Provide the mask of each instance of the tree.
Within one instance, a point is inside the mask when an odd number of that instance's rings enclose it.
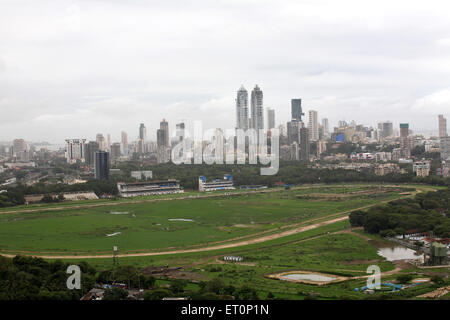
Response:
[[[413,279],[412,275],[408,274],[401,274],[397,276],[396,279],[399,283],[403,284],[407,284],[409,282]]]
[[[163,298],[173,296],[173,293],[169,290],[160,288],[158,289],[150,290],[146,292],[145,291],[144,297],[143,295],[144,300],[162,300]]]
[[[114,287],[110,289],[106,289],[104,295],[103,300],[121,300],[126,299],[128,295],[127,291],[119,287]]]
[[[170,286],[171,291],[176,294],[179,293],[183,292],[186,285],[187,285],[187,280],[177,279],[173,281],[172,282]]]

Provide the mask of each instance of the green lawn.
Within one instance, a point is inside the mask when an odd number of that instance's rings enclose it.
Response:
[[[343,211],[398,198],[399,194],[394,191],[377,195],[358,195],[336,200],[330,199],[315,201],[298,198],[298,195],[310,193],[342,193],[343,187],[327,186],[326,187],[300,190],[290,190],[261,194],[244,194],[227,197],[220,197],[200,199],[180,199],[167,201],[72,209],[67,208],[55,211],[46,211],[30,213],[14,213],[0,215],[0,250],[66,253],[76,252],[81,253],[110,252],[113,246],[118,245],[121,253],[152,249],[182,248],[188,246],[205,244],[253,234],[258,232],[270,230]],[[347,187],[348,192],[368,190],[366,185]],[[172,221],[168,219],[189,219],[194,221]],[[121,232],[111,237],[106,235]],[[115,212],[128,214],[111,214]]]

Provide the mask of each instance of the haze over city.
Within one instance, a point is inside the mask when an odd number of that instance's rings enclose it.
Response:
[[[128,132],[131,140],[136,137],[138,123],[145,122],[150,139],[155,139],[160,120],[168,118],[171,128],[180,120],[203,120],[205,127],[233,128],[235,124],[235,104],[236,92],[242,84],[250,91],[257,83],[264,93],[264,108],[275,108],[277,125],[289,121],[291,98],[302,98],[304,111],[317,110],[320,118],[329,118],[331,128],[340,120],[352,120],[374,127],[379,121],[408,122],[412,131],[437,133],[436,116],[448,112],[450,104],[450,9],[447,1],[430,1],[425,10],[421,1],[380,1],[370,4],[357,1],[284,1],[280,3],[259,1],[186,1],[181,9],[176,1],[153,2],[135,1],[1,1],[0,14],[0,140],[11,140],[18,137],[31,141],[43,140],[58,143],[69,137],[86,137],[92,139],[98,132],[111,133],[112,140],[119,140],[121,130]]]

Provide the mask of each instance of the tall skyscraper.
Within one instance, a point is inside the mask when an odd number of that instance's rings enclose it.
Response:
[[[161,129],[164,133],[164,144],[167,148],[169,145],[169,130],[168,123],[164,118],[160,123],[160,131]]]
[[[160,129],[157,130],[157,159],[158,163],[165,163],[169,161],[170,159],[170,154],[169,135],[168,122],[164,119],[160,123]]]
[[[139,127],[139,135],[137,149],[138,154],[142,155],[143,154],[145,153],[145,145],[147,133],[144,123],[141,123]]]
[[[409,135],[409,124],[407,123],[401,123],[399,124],[400,130],[400,137],[403,138],[408,137]]]
[[[121,144],[122,152],[126,157],[128,154],[128,148],[129,150],[128,143],[128,136],[126,132],[122,131],[121,134]]]
[[[106,140],[103,135],[104,134],[98,133],[96,136],[96,142],[97,142],[99,146],[99,150],[107,151],[107,144]]]
[[[443,115],[439,115],[438,117],[439,121],[439,136],[440,138],[445,137],[447,137],[447,122],[446,117],[445,119]]]
[[[381,136],[382,138],[386,138],[393,135],[393,126],[392,122],[388,121],[384,122],[378,123],[378,129],[381,130]]]
[[[310,151],[309,129],[304,127],[300,128],[300,160],[303,161],[309,161]]]
[[[78,162],[85,162],[85,139],[66,139],[66,158],[68,163],[72,164]]]
[[[246,89],[242,86],[241,87],[237,92],[236,105],[236,128],[239,129],[247,130],[248,128],[249,123],[248,110],[248,93]]]
[[[115,161],[119,159],[121,155],[121,143],[112,143],[110,149],[110,153],[111,161]]]
[[[270,108],[268,108],[267,111],[267,121],[268,129],[272,129],[275,128],[275,110]]]
[[[109,169],[110,165],[109,158],[109,153],[105,151],[97,151],[95,154],[95,178],[99,180],[109,180]]]
[[[450,136],[448,136],[440,138],[440,148],[441,160],[449,162],[450,160]]]
[[[107,150],[110,151],[111,145],[111,135],[109,134],[107,134]]]
[[[99,152],[99,144],[95,141],[89,141],[85,146],[85,163],[90,166],[94,166],[95,162],[95,154],[98,150]]]
[[[310,110],[309,112],[308,127],[310,137],[310,141],[317,141],[319,140],[319,136],[318,117],[318,112],[313,110]]]
[[[287,123],[287,141],[289,145],[290,145],[295,142],[299,145],[300,145],[300,129],[304,127],[304,123],[301,121],[291,121]]]
[[[263,129],[264,129],[264,122],[263,99],[263,93],[260,88],[256,84],[255,87],[252,91],[251,96],[251,118],[252,128],[256,130]]]
[[[330,134],[329,129],[329,122],[327,118],[323,118],[322,121],[323,133],[325,137],[329,137]]]
[[[291,99],[291,119],[294,121],[302,121],[301,117],[305,114],[302,111],[301,99]]]
[[[17,156],[22,152],[24,152],[28,150],[28,146],[25,140],[23,139],[14,139],[13,142],[13,147],[12,154],[13,156]]]

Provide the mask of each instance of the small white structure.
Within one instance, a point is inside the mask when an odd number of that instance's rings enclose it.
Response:
[[[152,171],[131,171],[131,177],[132,177],[138,180],[143,180],[152,179],[153,177]]]

